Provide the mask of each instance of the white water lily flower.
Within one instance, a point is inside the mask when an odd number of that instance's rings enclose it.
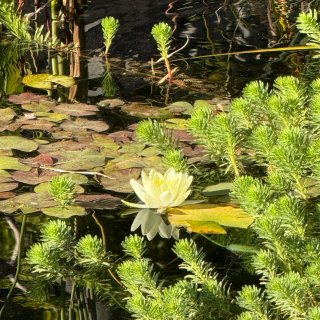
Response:
[[[152,169],[148,175],[143,171],[141,176],[142,178],[142,186],[137,180],[133,179],[130,180],[130,185],[143,203],[144,204],[138,204],[122,201],[129,206],[136,208],[149,208],[156,209],[160,213],[164,212],[166,208],[179,206],[183,204],[192,191],[189,188],[194,178],[186,173],[176,172],[173,168],[169,168],[164,175]]]
[[[137,180],[131,179],[130,184],[137,195],[143,203],[139,203],[139,204],[122,201],[128,206],[141,209],[135,218],[131,227],[131,231],[134,231],[141,226],[141,231],[143,235],[146,235],[149,240],[153,239],[157,233],[164,238],[168,238],[173,237],[177,239],[179,238],[179,229],[172,225],[165,223],[161,215],[164,214],[166,209],[170,207],[174,207],[190,203],[190,201],[185,201],[191,192],[190,187],[193,177],[188,175],[187,173],[177,172],[171,167],[164,175],[152,169],[148,175],[143,171],[141,176],[142,178],[142,185]]]

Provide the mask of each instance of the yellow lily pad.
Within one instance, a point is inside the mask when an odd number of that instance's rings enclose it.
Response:
[[[250,215],[245,213],[242,209],[230,204],[225,205],[207,204],[194,204],[180,207],[171,208],[167,209],[169,214],[168,219],[173,225],[186,227],[189,232],[193,232],[211,234],[225,234],[226,230],[221,226],[241,228],[248,228],[253,222],[254,218]]]
[[[30,152],[34,151],[38,148],[38,144],[35,141],[18,136],[1,136],[0,141],[0,149],[4,150],[13,149],[22,151],[26,152]]]
[[[75,83],[74,79],[72,77],[61,75],[39,74],[32,74],[24,77],[23,78],[22,83],[28,86],[39,89],[50,90],[52,89],[53,84],[58,84],[64,87],[68,88],[74,85]]]

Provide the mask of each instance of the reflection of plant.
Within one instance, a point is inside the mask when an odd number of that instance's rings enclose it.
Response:
[[[75,189],[75,184],[70,177],[68,177],[60,175],[53,178],[50,183],[49,190],[50,193],[56,202],[57,201],[63,207],[70,205],[74,202],[76,194]]]
[[[185,172],[188,170],[187,163],[186,159],[181,151],[178,147],[178,142],[172,137],[172,131],[168,130],[164,125],[157,121],[148,119],[148,120],[140,121],[136,130],[136,135],[139,140],[147,144],[152,145],[156,147],[163,152],[164,157],[163,159],[165,163],[168,167],[173,167],[176,171],[181,172]]]
[[[157,47],[161,55],[165,62],[165,64],[167,69],[169,82],[172,82],[172,72],[169,60],[169,52],[171,40],[173,34],[173,30],[170,25],[166,24],[168,23],[161,22],[160,23],[153,26],[151,33],[155,40],[157,44]]]
[[[105,74],[102,81],[102,88],[104,96],[108,98],[112,98],[115,97],[116,93],[116,84],[109,67]]]
[[[153,266],[148,259],[143,257],[143,253],[145,249],[145,245],[140,237],[136,236],[128,236],[122,244],[125,251],[133,259],[122,262],[118,268],[118,273],[123,283],[131,295],[127,301],[127,309],[132,313],[135,318],[159,320],[166,319],[229,319],[230,313],[228,306],[228,292],[225,288],[224,283],[217,280],[217,275],[213,272],[212,268],[208,263],[204,261],[204,255],[201,250],[198,250],[194,242],[187,240],[179,240],[173,249],[177,256],[183,260],[179,268],[185,270],[189,273],[185,278],[168,287],[159,284],[157,276],[153,270]]]
[[[102,19],[101,23],[103,32],[104,41],[106,49],[105,50],[105,54],[107,58],[109,51],[109,50],[113,40],[119,28],[119,24],[120,25],[118,20],[111,16],[110,17],[106,17]]]

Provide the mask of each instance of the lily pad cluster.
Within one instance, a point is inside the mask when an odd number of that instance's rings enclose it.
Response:
[[[100,107],[81,103],[71,104],[58,104],[44,96],[26,92],[22,94],[10,96],[8,100],[12,105],[0,108],[0,200],[0,211],[9,214],[19,211],[26,213],[39,212],[65,218],[74,215],[84,215],[88,209],[117,209],[120,205],[120,197],[124,198],[123,193],[133,193],[129,179],[139,179],[142,170],[149,171],[153,169],[163,172],[167,169],[161,158],[161,153],[158,149],[136,141],[135,136],[135,124],[129,126],[123,130],[112,132],[106,113],[115,111],[106,104]],[[187,132],[185,116],[191,112],[193,105],[182,102],[162,108],[136,104],[116,103],[119,112],[132,117],[132,123],[138,118],[162,118],[166,126],[171,129],[175,138],[179,139],[179,145],[191,163],[201,161],[204,155],[204,150],[194,144],[193,137]],[[48,184],[55,175],[68,174],[76,184],[77,197],[74,204],[63,209],[58,206],[48,191]],[[96,186],[93,194],[91,186]]]

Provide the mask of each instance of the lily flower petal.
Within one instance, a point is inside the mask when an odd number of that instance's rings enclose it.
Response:
[[[135,208],[148,208],[146,204],[133,203],[125,201],[126,200],[121,200],[121,202],[130,207]]]

